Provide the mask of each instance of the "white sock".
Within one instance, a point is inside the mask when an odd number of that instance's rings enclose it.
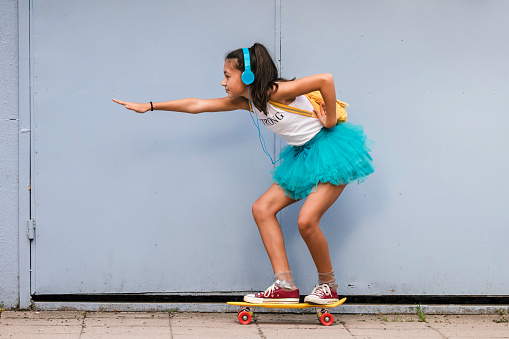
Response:
[[[286,290],[296,290],[297,288],[294,282],[293,275],[291,271],[287,271],[285,272],[281,272],[274,275],[274,284],[277,286]]]
[[[334,274],[334,270],[330,271],[332,272],[324,273],[319,273],[318,271],[319,281],[319,285],[324,284],[328,284],[330,288],[337,292],[338,288],[338,284],[336,282],[335,276]]]

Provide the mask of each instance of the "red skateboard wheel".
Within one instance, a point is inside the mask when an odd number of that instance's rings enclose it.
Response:
[[[334,320],[334,318],[331,313],[326,312],[322,314],[320,318],[321,323],[325,326],[329,326],[333,324]]]
[[[250,323],[252,319],[252,318],[251,314],[247,311],[246,311],[243,310],[238,313],[238,319],[241,324],[246,325]]]

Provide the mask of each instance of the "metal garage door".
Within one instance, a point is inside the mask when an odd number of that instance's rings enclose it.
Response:
[[[508,188],[507,134],[502,128],[509,125],[507,83],[509,48],[502,33],[509,29],[503,14],[509,9],[505,2],[423,1],[316,1],[311,5],[303,1],[94,1],[80,2],[35,0],[31,9],[32,112],[32,171],[33,213],[37,224],[33,294],[231,292],[265,288],[271,280],[271,269],[251,215],[251,204],[270,184],[270,162],[261,151],[256,132],[246,111],[195,116],[166,112],[137,115],[110,102],[112,97],[135,101],[160,101],[190,96],[213,97],[224,95],[221,85],[223,57],[227,51],[259,41],[267,45],[280,60],[283,76],[290,77],[326,72],[334,74],[339,98],[350,103],[349,121],[363,124],[369,136],[376,141],[374,154],[377,170],[365,185],[348,187],[342,197],[322,219],[343,295],[507,295],[509,257],[503,249],[509,233],[505,194]],[[291,265],[303,294],[311,289],[316,279],[313,263],[295,227],[299,203],[280,214]],[[270,150],[277,152],[281,142],[263,131]]]

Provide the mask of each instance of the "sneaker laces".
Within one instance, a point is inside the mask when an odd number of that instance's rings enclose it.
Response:
[[[321,299],[324,295],[327,296],[332,296],[332,294],[330,288],[328,284],[321,284],[323,285],[316,286],[313,290],[311,294],[318,295]]]
[[[264,292],[264,296],[267,297],[268,297],[276,290],[276,286],[277,285],[273,284]]]

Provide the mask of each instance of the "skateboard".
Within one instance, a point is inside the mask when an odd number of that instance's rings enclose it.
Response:
[[[299,309],[316,308],[318,318],[324,326],[330,326],[334,321],[334,316],[330,313],[330,309],[338,306],[342,304],[346,301],[346,298],[343,298],[338,301],[334,303],[323,305],[304,303],[287,304],[283,303],[259,303],[237,302],[226,302],[230,305],[241,306],[241,310],[238,312],[237,317],[240,323],[244,325],[251,323],[253,314],[252,308],[260,307],[265,308],[294,309]]]

